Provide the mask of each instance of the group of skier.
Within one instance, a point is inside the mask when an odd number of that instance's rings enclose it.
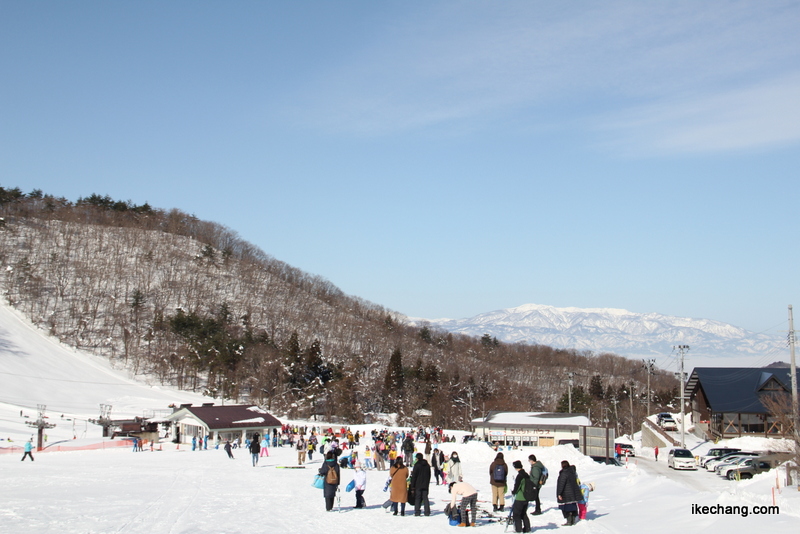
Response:
[[[430,435],[421,434],[416,442],[414,432],[404,433],[374,432],[372,436],[374,447],[365,447],[365,458],[369,467],[373,455],[377,462],[385,456],[390,463],[389,475],[383,491],[390,491],[386,506],[396,515],[405,516],[406,504],[413,504],[415,516],[430,515],[429,488],[432,477],[436,485],[447,484],[452,500],[448,508],[459,521],[458,526],[474,525],[477,517],[477,490],[463,479],[463,470],[457,451],[452,451],[448,458],[436,445],[431,444]],[[508,519],[514,523],[515,532],[532,532],[527,512],[530,504],[534,504],[532,516],[542,515],[541,500],[539,494],[549,475],[547,468],[532,454],[528,456],[529,472],[518,459],[512,463],[515,474],[511,494],[513,502]],[[325,479],[323,490],[327,511],[332,511],[341,478],[341,467],[353,467],[355,471],[351,485],[356,492],[356,508],[366,507],[363,496],[366,485],[366,471],[352,450],[349,463],[337,461],[339,451],[336,440],[331,440],[332,448],[328,452],[318,474]],[[573,525],[580,519],[585,519],[589,493],[595,488],[590,484],[581,484],[574,466],[563,460],[556,487],[556,498],[565,520],[564,525]],[[498,452],[489,469],[493,513],[504,512],[510,472],[502,452]],[[414,452],[418,443],[424,443],[424,452]],[[401,443],[398,454],[397,441]]]

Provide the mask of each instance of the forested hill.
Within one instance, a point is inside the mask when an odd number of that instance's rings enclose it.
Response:
[[[177,209],[164,210],[94,195],[73,202],[36,191],[29,193],[0,187],[0,254],[3,294],[9,303],[63,343],[104,355],[143,378],[240,401],[256,402],[281,414],[304,416],[316,413],[357,423],[369,412],[398,412],[402,423],[416,423],[415,411],[423,407],[433,412],[433,423],[464,428],[468,419],[496,409],[553,410],[565,402],[568,373],[574,372],[573,412],[590,408],[598,419],[612,403],[634,396],[629,415],[619,410],[620,421],[641,415],[647,377],[641,363],[618,356],[519,344],[503,344],[487,336],[477,338],[407,325],[402,314],[345,294],[325,279],[301,271],[267,255],[224,226],[200,220]],[[650,378],[661,405],[671,401],[675,380],[659,372]]]

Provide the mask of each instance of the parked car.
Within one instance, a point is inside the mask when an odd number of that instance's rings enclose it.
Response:
[[[730,480],[746,479],[751,478],[756,474],[768,471],[772,468],[770,462],[755,458],[747,458],[744,462],[739,464],[728,469],[725,476]]]
[[[759,453],[738,452],[722,457],[715,461],[707,462],[706,467],[708,471],[720,472],[722,468],[737,462],[742,458],[753,457],[759,456]]]
[[[678,469],[686,469],[697,470],[697,465],[693,453],[687,449],[677,448],[669,450],[667,464],[669,468]]]
[[[576,449],[579,448],[579,440],[577,439],[561,439],[558,441],[558,445],[571,445],[575,447]]]
[[[752,478],[753,475],[768,471],[789,460],[793,457],[793,453],[782,453],[770,453],[754,457],[747,457],[743,460],[737,463],[737,465],[727,468],[724,475],[730,480]]]
[[[710,449],[705,455],[700,456],[700,466],[705,467],[707,461],[718,458],[725,455],[732,453],[740,452],[742,450],[738,448],[719,447]]]
[[[706,471],[714,471],[716,466],[720,463],[728,461],[736,458],[731,457],[738,456],[756,456],[759,454],[740,451],[725,454],[716,458],[710,459],[706,461],[705,465]]]
[[[757,457],[742,456],[735,460],[731,462],[722,462],[715,468],[715,472],[726,479],[728,472],[732,469],[734,469],[748,465],[752,465],[753,460],[757,460]]]
[[[677,431],[678,428],[675,420],[670,416],[669,416],[662,419],[660,423],[661,428],[666,431]]]
[[[615,445],[617,445],[620,447],[620,451],[621,455],[625,456],[634,457],[636,456],[635,453],[633,445],[629,444],[621,443],[619,443]]]
[[[662,420],[666,418],[672,418],[672,414],[668,412],[662,412],[657,414],[656,424],[661,425]]]

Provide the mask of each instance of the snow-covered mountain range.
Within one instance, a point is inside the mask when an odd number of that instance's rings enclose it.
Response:
[[[620,309],[600,309],[562,308],[533,304],[526,304],[521,306],[489,312],[463,319],[411,319],[416,324],[428,323],[432,326],[451,332],[477,336],[488,334],[504,342],[521,342],[597,352],[610,352],[629,357],[653,357],[670,355],[676,345],[690,345],[692,356],[725,360],[729,364],[739,361],[769,359],[767,363],[784,358],[788,352],[785,335],[778,333],[757,334],[720,321],[669,316],[656,313],[636,313]]]

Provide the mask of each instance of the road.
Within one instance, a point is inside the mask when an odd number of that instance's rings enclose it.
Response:
[[[657,462],[651,459],[645,458],[630,458],[628,463],[633,463],[646,472],[651,474],[664,476],[697,491],[719,492],[727,490],[736,482],[725,479],[716,474],[699,467],[697,471],[683,470],[676,470],[668,468],[666,454],[663,454]]]

